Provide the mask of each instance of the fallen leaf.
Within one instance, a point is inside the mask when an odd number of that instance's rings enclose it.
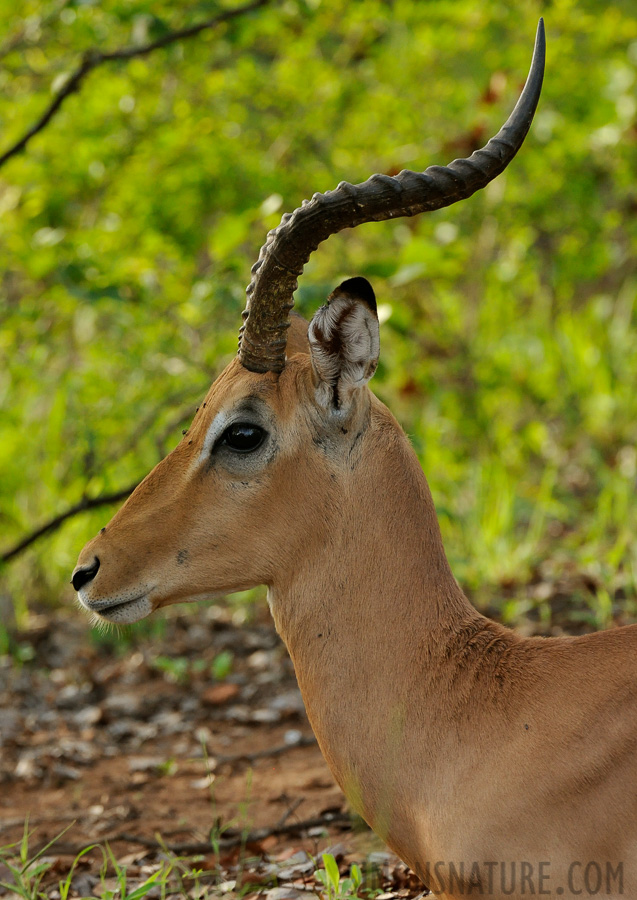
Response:
[[[240,689],[238,685],[230,683],[217,684],[206,689],[202,692],[201,699],[204,704],[213,706],[222,705],[235,698],[239,693]]]
[[[291,887],[277,887],[265,892],[264,896],[265,900],[302,900],[300,899],[307,900],[308,895],[306,891],[301,891]]]
[[[156,771],[162,767],[166,761],[163,757],[153,756],[131,756],[128,760],[129,769],[132,773],[141,772],[151,772]]]

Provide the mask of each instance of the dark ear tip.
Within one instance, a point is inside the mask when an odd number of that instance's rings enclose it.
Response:
[[[363,277],[354,277],[343,282],[332,293],[331,297],[339,294],[344,293],[355,299],[357,299],[365,303],[373,312],[377,312],[377,305],[374,291],[370,283]]]

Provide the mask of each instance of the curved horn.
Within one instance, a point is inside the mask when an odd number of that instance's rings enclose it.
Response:
[[[368,222],[413,215],[447,206],[466,198],[485,186],[505,169],[520,148],[529,129],[540,95],[544,73],[545,41],[543,18],[539,20],[529,76],[515,108],[502,128],[482,149],[476,151],[467,159],[455,159],[448,167],[430,166],[423,174],[405,170],[393,177],[377,173],[357,186],[342,181],[336,189],[323,194],[317,193],[292,213],[284,215],[279,226],[270,231],[257,261],[252,268],[252,279],[247,289],[248,298],[239,340],[239,357],[243,366],[254,372],[281,372],[285,363],[286,331],[298,279],[311,254],[323,240],[343,229]]]

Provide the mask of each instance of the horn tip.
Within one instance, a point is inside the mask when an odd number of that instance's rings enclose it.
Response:
[[[545,31],[544,18],[540,16],[538,23],[536,34],[535,51],[539,51],[544,58],[546,44]]]

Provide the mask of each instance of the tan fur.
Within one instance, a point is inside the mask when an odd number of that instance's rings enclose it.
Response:
[[[140,585],[152,585],[147,601],[152,610],[197,595],[224,593],[266,583],[276,627],[290,651],[312,726],[332,772],[355,808],[441,898],[467,896],[473,862],[479,863],[481,882],[469,895],[502,897],[500,864],[532,865],[535,894],[542,886],[552,896],[581,896],[583,868],[568,873],[573,863],[608,865],[623,864],[623,897],[637,897],[637,626],[575,638],[526,639],[486,619],[471,608],[448,567],[428,486],[408,440],[388,410],[363,386],[336,429],[315,401],[315,387],[304,335],[308,326],[294,319],[286,366],[280,376],[251,374],[235,360],[214,383],[181,444],[149,474],[103,532],[83,548],[79,567],[100,559],[99,573],[81,592],[84,605],[94,608],[101,600],[136,596]],[[223,465],[198,463],[206,434],[216,416],[249,395],[259,397],[269,412],[277,449],[266,467],[241,477]],[[464,875],[449,886],[451,863],[458,874],[462,862]],[[498,864],[489,887],[485,862]],[[616,879],[608,892],[599,896],[621,896]],[[528,888],[506,896],[529,896]]]

